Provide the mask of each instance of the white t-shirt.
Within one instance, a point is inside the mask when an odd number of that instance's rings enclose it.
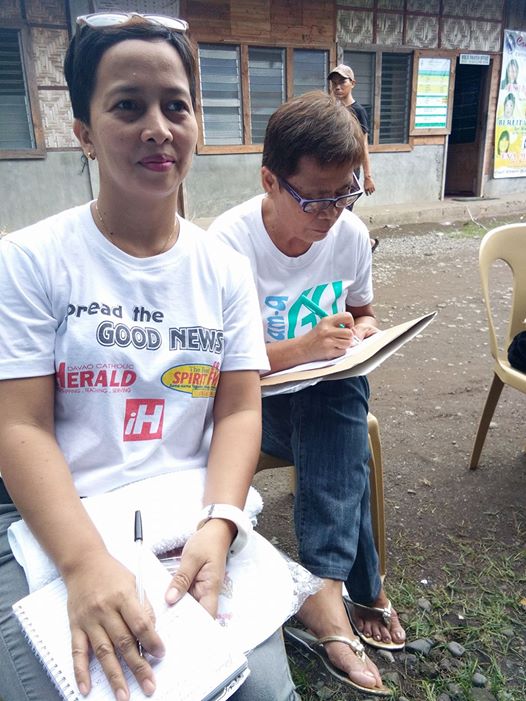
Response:
[[[179,238],[171,250],[151,258],[135,258],[118,249],[101,234],[93,221],[88,204],[72,209],[7,236],[0,240],[0,379],[56,375],[55,416],[56,435],[81,496],[90,496],[140,479],[175,470],[206,467],[212,431],[214,396],[221,371],[268,369],[251,272],[244,258],[182,218]]]
[[[344,311],[346,306],[357,307],[371,303],[373,298],[371,271],[371,250],[368,230],[361,220],[351,212],[344,210],[325,238],[312,244],[307,252],[297,257],[290,257],[281,252],[271,240],[265,228],[262,217],[262,202],[265,195],[259,195],[223,213],[209,227],[208,232],[249,257],[257,289],[266,342],[290,339],[306,334],[318,323],[322,315],[315,310],[317,306],[329,315]]]

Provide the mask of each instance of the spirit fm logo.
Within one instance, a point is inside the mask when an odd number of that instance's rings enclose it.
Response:
[[[164,415],[164,408],[165,404],[164,400],[154,399],[127,399],[125,411],[123,441],[141,441],[161,439],[162,435]]]

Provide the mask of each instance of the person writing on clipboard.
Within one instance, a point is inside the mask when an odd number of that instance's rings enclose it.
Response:
[[[249,258],[258,293],[260,314],[272,373],[307,362],[341,357],[356,340],[372,336],[377,330],[374,312],[369,233],[364,223],[348,209],[362,194],[354,171],[363,161],[364,139],[357,121],[339,101],[319,90],[301,95],[281,105],[268,121],[264,142],[261,175],[263,192],[220,215],[207,231]],[[300,563],[325,582],[321,590],[306,600],[296,616],[306,629],[286,628],[288,638],[322,659],[324,666],[342,683],[372,695],[389,696],[375,664],[367,657],[359,638],[371,646],[394,650],[404,647],[405,633],[382,585],[372,529],[369,494],[368,402],[369,386],[365,376],[319,382],[290,393],[263,397],[263,452],[292,461],[297,475],[294,516]],[[342,598],[342,581],[353,601]]]

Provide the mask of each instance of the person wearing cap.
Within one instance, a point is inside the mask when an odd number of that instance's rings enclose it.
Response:
[[[371,174],[371,167],[368,146],[369,125],[366,110],[353,98],[352,91],[356,83],[353,69],[349,66],[344,64],[339,64],[328,75],[332,94],[353,113],[359,122],[364,134],[364,140],[365,150],[363,162],[364,174],[364,183],[363,188],[367,196],[375,192],[375,184]],[[359,168],[357,175],[359,178]]]

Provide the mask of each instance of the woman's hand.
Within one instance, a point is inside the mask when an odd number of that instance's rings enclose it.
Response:
[[[346,351],[352,344],[354,336],[354,320],[352,314],[348,312],[341,312],[321,319],[313,329],[297,340],[303,344],[306,361],[305,359],[304,362],[333,359],[344,355]]]
[[[353,329],[354,331],[354,335],[361,340],[362,340],[371,336],[378,332],[379,330],[376,326],[371,323],[367,321],[356,323]]]
[[[223,585],[228,549],[236,533],[236,526],[231,522],[223,519],[215,518],[209,520],[197,531],[190,538],[184,546],[179,569],[172,579],[171,583],[166,595],[166,602],[173,605],[188,591],[214,618],[217,614],[218,598]]]
[[[90,692],[89,658],[90,648],[98,659],[118,701],[129,701],[129,690],[117,655],[122,656],[146,695],[151,696],[155,690],[154,674],[146,658],[139,654],[138,639],[144,650],[156,657],[164,656],[164,646],[154,627],[155,619],[153,610],[147,601],[141,606],[136,593],[135,576],[106,552],[98,552],[84,558],[78,566],[64,577],[68,593],[68,610],[72,640],[72,652],[75,676],[80,691],[84,696]]]

